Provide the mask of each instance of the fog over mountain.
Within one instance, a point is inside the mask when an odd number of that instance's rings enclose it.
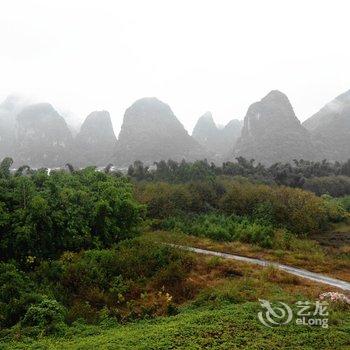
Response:
[[[168,103],[187,131],[191,131],[201,113],[207,110],[212,112],[216,123],[225,125],[233,118],[243,118],[249,105],[273,89],[284,91],[291,100],[297,116],[302,122],[333,97],[350,87],[350,52],[346,44],[348,37],[348,1],[338,0],[335,5],[329,1],[279,1],[274,0],[222,1],[219,6],[213,1],[187,1],[165,2],[160,0],[102,1],[63,0],[57,1],[37,0],[35,7],[31,1],[15,0],[4,2],[0,17],[1,52],[0,59],[1,84],[0,89],[0,101],[13,91],[30,96],[37,102],[50,102],[63,117],[68,109],[81,122],[92,110],[109,110],[116,135],[118,135],[126,107],[139,98],[146,96],[155,96]]]
[[[301,124],[295,114],[292,106],[286,95],[277,90],[273,90],[260,101],[252,104],[249,108],[245,117],[241,137],[239,138],[235,147],[235,155],[258,161],[267,164],[271,164],[275,162],[286,162],[295,159],[304,159],[308,160],[322,158],[312,143],[310,134]]]
[[[214,159],[217,161],[222,161],[228,158],[232,157],[233,148],[241,132],[243,122],[237,119],[232,120],[223,127],[219,128],[214,121],[211,112],[207,112],[199,118],[192,132],[192,137],[200,144],[205,147],[208,152],[213,154]]]
[[[18,96],[14,95],[9,95],[0,105],[0,159],[8,155],[15,155],[14,150],[15,145],[16,129],[16,118],[17,114],[21,111],[26,104],[26,101],[22,98]]]
[[[71,150],[73,138],[67,125],[63,117],[55,110],[51,104],[47,103],[40,103],[27,106],[16,116],[16,139],[14,159],[16,165],[28,165],[34,167],[51,167],[64,165],[71,157]]]
[[[226,126],[219,128],[214,121],[211,112],[207,112],[199,118],[190,136],[184,127],[167,104],[154,97],[139,99],[126,109],[121,130],[117,138],[114,132],[109,112],[104,110],[90,113],[80,127],[79,132],[75,135],[71,131],[65,120],[50,103],[30,104],[24,100],[15,96],[9,96],[0,106],[0,151],[1,159],[8,155],[14,159],[14,166],[27,165],[37,168],[42,167],[62,167],[68,162],[77,167],[94,166],[105,166],[109,163],[121,168],[126,167],[138,159],[148,165],[161,160],[192,161],[203,159],[219,164],[224,161],[232,161],[239,156],[266,164],[278,162],[289,162],[294,159],[343,161],[349,159],[350,149],[350,91],[345,92],[326,105],[317,113],[301,124],[297,117],[287,96],[278,90],[273,90],[260,101],[252,104],[248,109],[242,127],[242,121],[233,118]]]
[[[176,117],[169,106],[156,98],[142,98],[136,102],[126,110],[123,122],[119,136],[114,159],[115,163],[124,166],[128,165],[135,160],[139,160],[147,164],[152,164],[156,161],[172,159],[180,161],[184,159],[191,161],[207,157],[203,147],[198,144],[188,133]]]
[[[323,153],[325,158],[333,161],[337,160],[339,161],[349,159],[350,155],[350,89],[344,93],[340,95],[330,102],[325,105],[321,110],[312,116],[303,123],[303,126],[309,130],[312,135],[313,141],[318,151]]]
[[[117,141],[113,128],[109,112],[105,111],[95,111],[88,115],[82,125],[75,139],[74,160],[74,164],[82,166],[87,165],[106,166],[112,159],[112,155],[115,149]]]

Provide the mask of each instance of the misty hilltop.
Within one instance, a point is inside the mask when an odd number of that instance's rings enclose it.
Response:
[[[219,128],[214,121],[211,112],[207,112],[199,118],[190,136],[168,105],[154,97],[139,99],[126,110],[118,139],[114,132],[109,111],[97,111],[90,113],[82,124],[78,133],[74,135],[64,119],[50,103],[29,104],[22,99],[15,96],[9,96],[0,106],[0,158],[8,156],[14,158],[14,166],[27,165],[37,168],[42,167],[62,167],[69,163],[76,167],[95,166],[105,166],[110,163],[123,169],[137,160],[149,165],[161,160],[190,161],[205,159],[218,163],[234,159],[240,156],[266,164],[278,162],[288,162],[294,159],[317,160],[326,158],[331,161],[341,161],[349,158],[350,150],[350,91],[345,92],[326,105],[317,113],[301,124],[297,117],[287,96],[278,90],[273,90],[263,98],[249,107],[243,122],[236,119],[231,120],[225,127]]]
[[[16,116],[17,127],[16,130],[16,141],[15,150],[16,148],[15,164],[23,165],[24,164],[36,167],[53,167],[58,164],[62,164],[70,158],[70,153],[73,139],[69,129],[63,117],[55,110],[51,104],[47,103],[40,103],[27,106]]]
[[[25,102],[23,98],[15,95],[9,95],[0,105],[0,158],[11,155],[15,157],[15,153],[16,141],[15,143],[16,135],[16,118],[17,116],[25,106]]]
[[[343,161],[349,159],[350,155],[350,89],[348,91],[340,95],[330,102],[325,105],[321,110],[312,116],[303,123],[303,126],[310,131],[314,143],[318,150],[324,154],[324,157],[332,161]]]
[[[311,135],[301,124],[295,114],[292,106],[286,95],[277,90],[273,90],[260,101],[254,103],[250,106],[244,119],[244,124],[241,135],[235,147],[235,155],[244,157],[250,159],[254,159],[259,162],[267,164],[271,164],[277,162],[287,162],[296,159],[304,159],[308,160],[322,158],[317,152],[311,140]]]
[[[109,112],[105,111],[95,111],[88,115],[82,125],[75,139],[75,156],[74,163],[83,166],[87,164],[91,165],[104,166],[110,162],[117,142],[113,129],[112,123]]]
[[[213,119],[211,112],[207,112],[199,118],[192,132],[192,137],[207,150],[208,153],[212,153],[216,161],[223,161],[225,158],[230,159],[230,153],[232,158],[233,148],[241,132],[243,122],[237,119],[232,120],[222,128],[218,128]]]
[[[169,106],[156,98],[142,98],[136,102],[126,110],[118,140],[114,160],[116,164],[124,166],[131,164],[134,160],[139,160],[147,164],[152,164],[156,161],[172,159],[180,161],[184,159],[191,161],[205,158],[206,154],[204,148],[197,143],[188,133],[180,122],[176,117]]]

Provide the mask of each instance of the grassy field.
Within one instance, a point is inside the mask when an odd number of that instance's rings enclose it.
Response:
[[[50,337],[46,336],[35,338],[26,333],[14,332],[0,345],[0,349],[140,349],[148,350],[163,349],[275,349],[350,349],[350,315],[348,309],[335,306],[330,307],[329,328],[325,329],[318,326],[313,327],[296,325],[293,321],[287,325],[268,328],[260,323],[257,316],[261,308],[258,298],[273,301],[282,301],[293,307],[298,300],[316,300],[319,294],[329,290],[329,288],[285,273],[272,268],[261,268],[240,262],[225,260],[215,257],[196,256],[196,262],[187,282],[196,292],[192,300],[182,302],[177,315],[137,321],[121,325],[110,319],[100,325],[89,325],[78,322],[63,330],[61,336]]]
[[[203,237],[198,237],[178,232],[159,231],[146,233],[148,236],[157,241],[167,242],[213,250],[269,260],[287,264],[296,267],[307,269],[311,271],[325,274],[331,277],[342,279],[346,281],[350,281],[350,223],[340,223],[332,226],[330,230],[324,233],[312,236],[310,239],[300,238],[294,238],[289,242],[290,248],[272,249],[263,248],[257,245],[248,244],[236,241],[230,242],[222,242]]]
[[[349,313],[338,313],[332,317],[330,328],[326,329],[318,327],[301,326],[292,324],[275,328],[269,328],[260,324],[256,316],[259,309],[258,303],[245,303],[237,305],[233,304],[209,310],[199,309],[188,309],[176,316],[146,321],[141,321],[133,324],[105,329],[94,327],[86,327],[79,335],[71,335],[71,339],[61,339],[47,338],[37,341],[25,343],[15,343],[4,345],[1,349],[124,349],[148,349],[234,349],[288,349],[292,350],[303,349],[350,349],[350,317]]]
[[[121,324],[110,318],[98,325],[90,325],[79,321],[63,329],[61,335],[51,336],[33,336],[28,332],[12,330],[0,343],[0,349],[141,349],[146,350],[167,349],[271,349],[316,349],[321,350],[350,349],[350,317],[349,308],[330,304],[329,328],[296,325],[294,319],[290,324],[271,328],[262,325],[257,318],[258,312],[262,310],[258,300],[263,299],[275,302],[283,301],[294,308],[297,301],[315,301],[321,293],[337,289],[286,274],[272,267],[264,268],[241,262],[192,254],[194,261],[191,271],[185,281],[174,290],[173,299],[177,300],[178,312],[175,316],[158,317]],[[292,249],[280,251],[238,242],[220,242],[201,237],[196,237],[179,233],[160,231],[144,234],[153,241],[162,242],[172,242],[273,260],[299,266],[346,280],[350,280],[349,261],[349,226],[342,224],[333,227],[333,231],[338,233],[337,239],[329,232],[310,240],[296,239],[292,244]],[[186,289],[189,298],[182,299],[182,288]]]

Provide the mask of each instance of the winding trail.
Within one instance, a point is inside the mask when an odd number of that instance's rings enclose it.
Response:
[[[225,253],[192,247],[173,244],[171,244],[172,246],[200,254],[217,256],[222,258],[242,261],[245,262],[262,266],[272,266],[279,269],[291,274],[310,280],[320,283],[330,285],[350,292],[350,283],[342,280],[336,279],[317,273],[312,272],[304,269],[297,268],[290,266],[274,262],[271,262],[263,259],[251,258],[243,256],[233,254]]]

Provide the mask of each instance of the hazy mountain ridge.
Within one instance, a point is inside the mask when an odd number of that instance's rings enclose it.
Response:
[[[0,105],[0,159],[8,155],[13,155],[15,150],[16,126],[16,117],[19,112],[23,109],[26,104],[25,100],[19,96],[13,95],[9,95]]]
[[[230,152],[232,155],[233,148],[237,140],[240,135],[242,127],[242,121],[235,119],[232,120],[228,123],[223,128],[219,128],[215,123],[212,116],[211,112],[207,112],[199,118],[193,130],[192,135],[193,138],[210,152],[213,153],[214,159],[217,161],[223,161],[226,156],[227,158]]]
[[[296,159],[309,159],[307,160],[322,158],[318,153],[311,140],[311,136],[307,130],[302,126],[295,114],[292,106],[286,95],[277,90],[273,90],[260,101],[252,104],[248,109],[247,113],[244,120],[244,124],[241,135],[235,147],[235,156],[241,156],[267,164],[271,164],[277,162],[287,162]]]
[[[64,164],[70,157],[73,138],[67,125],[63,117],[59,115],[57,111],[49,103],[39,103],[27,106],[18,114],[16,120],[17,124],[16,131],[16,151],[15,164],[19,165],[26,164],[35,167],[51,167]]]
[[[210,112],[206,113],[198,120],[191,137],[168,105],[155,98],[143,98],[137,101],[126,110],[118,140],[114,132],[110,116],[107,111],[96,111],[89,114],[81,126],[78,133],[74,138],[64,118],[48,103],[29,104],[15,96],[9,96],[0,106],[0,157],[11,156],[15,161],[14,166],[26,164],[33,167],[60,167],[69,162],[75,166],[82,167],[90,165],[103,166],[111,163],[119,167],[126,167],[137,159],[149,165],[156,161],[169,159],[193,161],[206,158],[210,161],[222,162],[240,156],[267,164],[290,161],[294,159],[317,160],[326,158],[331,161],[348,159],[350,152],[350,90],[341,95],[326,105],[317,113],[301,124],[295,114],[292,106],[286,95],[277,90],[273,90],[260,101],[252,104],[248,109],[243,126],[240,120],[232,120],[222,129],[216,125]]]
[[[15,167],[25,164],[35,168],[44,167],[62,167],[67,163],[71,163],[76,166],[84,166],[93,165],[102,166],[109,162],[117,141],[114,133],[110,116],[107,111],[93,112],[85,119],[77,135],[73,137],[71,129],[62,116],[48,103],[37,103],[33,104],[25,103],[15,96],[9,96],[0,106],[0,152],[1,158],[8,156],[13,158]]]
[[[114,133],[112,123],[109,112],[105,111],[95,111],[88,115],[82,125],[75,139],[75,152],[74,163],[83,166],[88,164],[91,165],[103,166],[109,163],[111,160],[112,155],[117,143],[117,139]]]
[[[350,89],[348,91],[340,95],[330,102],[325,105],[322,109],[304,122],[303,125],[310,131],[314,143],[323,153],[326,158],[332,161],[340,161],[348,159],[350,156]]]
[[[206,154],[205,150],[191,137],[177,118],[169,106],[156,98],[142,98],[136,102],[126,110],[123,122],[119,136],[114,159],[116,164],[124,166],[131,164],[134,160],[139,160],[147,164],[152,164],[156,161],[171,159],[179,161],[185,159],[190,161],[205,158]]]

